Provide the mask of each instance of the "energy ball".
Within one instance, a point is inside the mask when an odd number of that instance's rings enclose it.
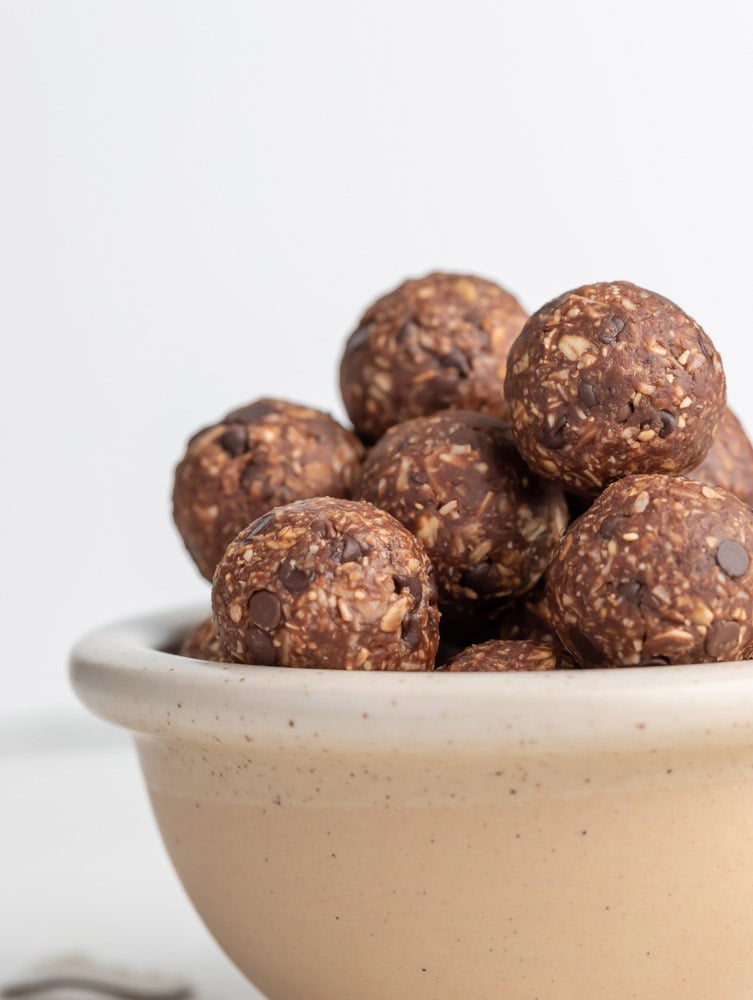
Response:
[[[753,506],[753,447],[738,419],[730,410],[726,408],[709,451],[701,464],[688,473],[689,477],[705,483],[723,488],[748,504]]]
[[[199,623],[188,635],[183,642],[179,650],[179,655],[191,658],[213,662],[226,662],[215,630],[212,616]]]
[[[364,502],[315,497],[275,508],[255,521],[230,544],[215,573],[212,595],[215,626],[226,657],[240,663],[297,667],[378,670],[427,670],[433,668],[438,639],[438,615],[432,567],[420,543],[390,515]]]
[[[510,350],[505,386],[515,444],[528,464],[540,474],[563,484],[567,490],[588,496],[598,494],[607,484],[632,473],[684,474],[697,465],[707,453],[725,406],[725,381],[720,357],[701,327],[668,299],[624,281],[583,286],[560,296],[533,314]]]
[[[564,646],[582,667],[675,664],[745,659],[753,652],[753,566],[753,510],[728,492],[681,477],[636,474],[611,485],[566,533],[547,571],[547,595],[552,622]]]
[[[365,457],[355,495],[389,512],[417,536],[426,549],[436,572],[440,609],[452,616],[467,616],[531,589],[540,577],[569,519],[563,491],[529,471],[511,444],[508,425],[486,414],[450,410],[408,421],[390,428]]]
[[[435,273],[419,279],[409,280],[375,302],[366,312],[347,342],[340,366],[340,383],[343,400],[351,421],[364,440],[375,441],[393,424],[450,407],[483,411],[505,417],[504,382],[508,350],[528,317],[519,302],[499,285],[474,276]]]
[[[449,660],[445,669],[450,672],[489,672],[538,671],[559,669],[566,665],[560,661],[557,650],[550,645],[527,640],[492,640],[467,648]]]
[[[323,495],[347,497],[358,472],[364,449],[357,437],[324,412],[278,399],[264,398],[228,413],[219,423],[201,430],[190,440],[185,455],[175,471],[173,495],[173,517],[187,549],[203,575],[210,581],[227,545],[249,523],[274,506],[309,497]]]

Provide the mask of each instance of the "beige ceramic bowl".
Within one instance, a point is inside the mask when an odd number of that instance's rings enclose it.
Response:
[[[104,629],[81,641],[73,653],[72,676],[78,695],[94,713],[133,731],[151,800],[169,853],[188,893],[213,934],[245,974],[273,1000],[572,1000],[681,997],[685,1000],[733,1000],[753,997],[753,663],[520,674],[401,674],[224,666],[188,660],[167,653],[204,613],[197,610],[138,619]]]

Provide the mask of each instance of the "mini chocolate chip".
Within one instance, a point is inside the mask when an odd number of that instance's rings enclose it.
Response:
[[[734,578],[741,576],[745,573],[749,565],[749,557],[744,547],[738,541],[727,539],[720,543],[716,551],[716,560],[719,566],[729,577]]]
[[[619,515],[609,515],[604,519],[599,527],[598,532],[603,539],[608,540],[621,528],[624,518]]]
[[[640,603],[645,587],[642,583],[636,580],[629,580],[618,584],[616,590],[621,597],[628,602],[636,605]]]
[[[705,639],[705,648],[708,655],[714,658],[731,655],[736,652],[736,647],[740,636],[739,625],[732,621],[715,621],[708,629]]]
[[[311,584],[314,575],[288,564],[283,566],[278,574],[278,579],[288,592],[295,595],[305,592]]]
[[[470,568],[462,573],[461,580],[462,585],[481,595],[495,594],[499,586],[499,579],[495,564],[488,561],[484,561]]]
[[[409,474],[409,482],[413,485],[421,486],[428,484],[428,477],[423,471],[414,471]]]
[[[423,591],[420,581],[416,576],[408,576],[394,575],[393,580],[396,592],[404,590],[408,590],[415,607],[420,603]]]
[[[267,401],[259,400],[230,412],[223,419],[222,423],[236,423],[249,424],[259,422],[268,416],[278,412],[278,408],[274,403]]]
[[[563,413],[558,416],[553,425],[550,426],[548,422],[545,422],[542,434],[542,442],[548,449],[557,450],[564,446],[564,429],[567,424],[567,416]]]
[[[278,626],[282,618],[282,607],[279,598],[272,592],[265,590],[260,590],[252,594],[248,602],[248,612],[250,623],[266,631],[272,631]]]
[[[416,649],[421,645],[423,637],[423,631],[419,620],[414,614],[410,613],[404,617],[401,628],[401,639],[408,647],[412,651]]]
[[[603,329],[598,334],[598,339],[605,344],[612,344],[616,342],[624,329],[626,323],[619,317],[611,316],[606,318]]]
[[[598,404],[596,393],[594,387],[591,383],[581,379],[579,383],[579,391],[578,389],[579,400],[586,409],[592,408]]]
[[[643,667],[650,666],[665,666],[670,664],[670,659],[665,656],[654,656],[641,660],[637,665]]]
[[[311,522],[310,529],[313,534],[321,538],[327,538],[331,539],[336,537],[336,532],[332,523],[326,519],[320,518]]]
[[[471,368],[467,356],[454,344],[448,354],[438,358],[439,365],[443,368],[453,367],[457,369],[461,377],[466,377],[471,373]]]
[[[248,627],[245,634],[245,638],[251,663],[258,665],[275,665],[277,658],[277,651],[270,636],[260,629],[252,625]]]
[[[360,348],[366,341],[368,337],[370,329],[369,323],[358,327],[350,337],[347,343],[347,351],[354,351]]]
[[[575,656],[582,666],[587,667],[592,667],[599,666],[604,660],[604,655],[592,639],[584,632],[578,628],[574,628],[570,633],[569,638],[571,643],[575,650]]]
[[[275,515],[270,512],[256,519],[249,527],[244,534],[242,541],[246,541],[263,532],[275,519]]]
[[[344,535],[333,542],[329,547],[330,554],[333,560],[341,564],[355,561],[361,558],[363,554],[363,550],[357,540],[353,537],[349,535]]]
[[[659,438],[664,438],[673,432],[676,427],[677,421],[675,416],[669,411],[662,410],[658,412],[661,426],[658,432]]]
[[[246,432],[243,427],[237,426],[228,428],[216,441],[224,451],[233,457],[237,457],[245,453],[248,449],[248,444]]]

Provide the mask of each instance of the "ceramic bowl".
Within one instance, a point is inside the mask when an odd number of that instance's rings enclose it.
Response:
[[[132,731],[159,827],[176,870],[202,918],[233,961],[272,1000],[463,1000],[605,998],[744,998],[753,994],[753,663],[509,674],[347,672],[208,664],[169,653],[206,611],[195,609],[140,618],[99,630],[76,645],[71,674],[77,694],[94,713]]]

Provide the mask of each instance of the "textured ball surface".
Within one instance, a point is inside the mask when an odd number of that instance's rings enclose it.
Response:
[[[624,281],[584,286],[560,296],[533,314],[510,350],[505,387],[515,444],[531,468],[576,493],[594,496],[609,483],[632,473],[684,474],[700,463],[707,453],[725,406],[725,381],[720,356],[700,326],[669,300]]]
[[[315,497],[278,507],[256,520],[230,544],[214,575],[212,601],[215,625],[225,656],[239,663],[300,667],[378,670],[424,670],[433,668],[438,639],[438,615],[432,567],[420,543],[390,515],[364,502]]]
[[[636,474],[608,487],[566,533],[547,571],[547,600],[552,623],[565,647],[583,667],[673,664],[744,659],[753,653],[753,512],[745,503],[725,491],[681,477]]]

